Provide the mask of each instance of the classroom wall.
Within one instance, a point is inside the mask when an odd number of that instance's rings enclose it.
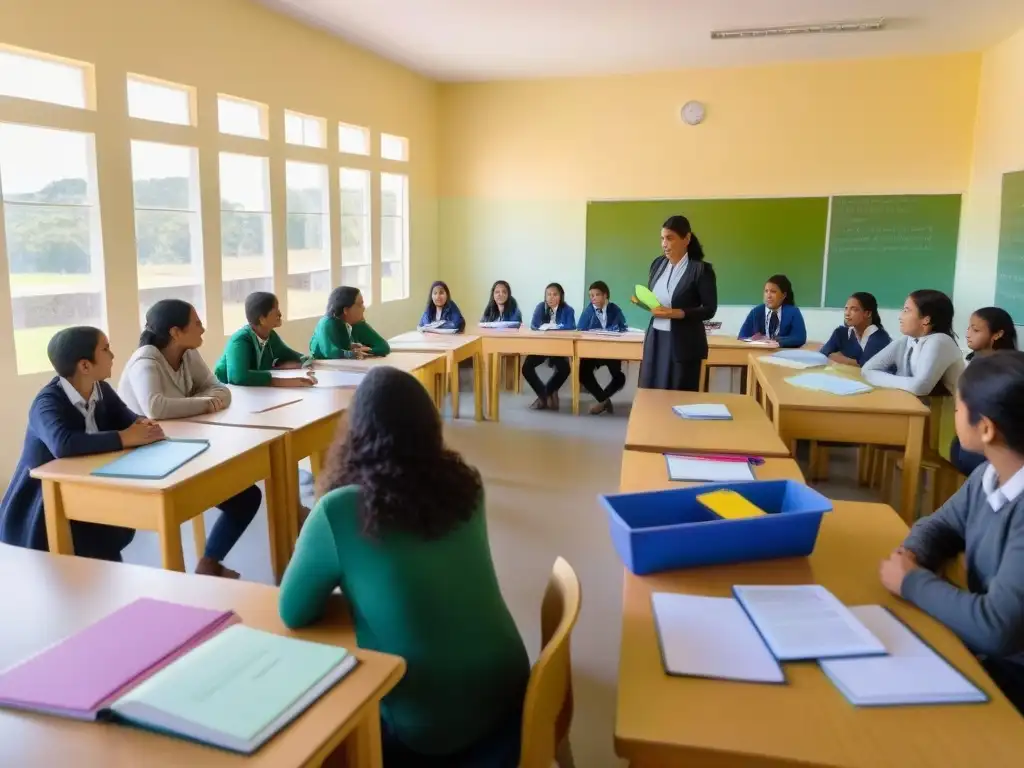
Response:
[[[966,197],[959,257],[957,267],[955,299],[958,326],[966,326],[968,316],[975,308],[991,304],[995,294],[1002,175],[1006,172],[1024,170],[1024,29],[1020,29],[1013,37],[985,52],[981,66],[973,158],[968,193]],[[1024,323],[1024,318],[1016,317],[1016,323]]]
[[[785,196],[872,193],[966,192],[970,176],[980,54],[946,56],[812,63],[715,70],[691,70],[631,76],[441,85],[440,98],[439,276],[448,280],[461,306],[471,315],[481,310],[493,279],[508,279],[521,304],[533,307],[548,281],[561,281],[573,306],[585,304],[584,276],[586,201],[590,199]],[[812,310],[806,313],[811,338],[824,338],[842,319],[838,311]],[[679,121],[679,106],[693,98],[707,105],[707,122],[695,128]],[[737,332],[747,307],[719,309],[727,331]],[[651,222],[651,259],[659,253],[659,222]],[[895,312],[885,313],[886,325],[896,326]]]
[[[203,189],[217,174],[217,152],[245,141],[218,136],[216,125],[216,94],[223,93],[268,104],[272,138],[267,144],[272,167],[283,168],[283,157],[318,162],[324,151],[288,148],[274,125],[282,126],[284,108],[328,119],[328,137],[336,136],[338,120],[370,127],[375,148],[381,131],[409,137],[411,161],[396,168],[376,159],[346,158],[342,165],[408,173],[410,188],[410,299],[373,305],[369,318],[385,336],[405,330],[419,313],[419,301],[437,272],[436,142],[437,84],[394,64],[267,10],[248,0],[89,0],[5,0],[0,3],[0,42],[96,65],[98,112],[75,117],[86,131],[96,129],[109,334],[118,361],[114,378],[137,344],[139,327],[129,142],[137,128],[127,120],[124,77],[129,72],[196,87],[198,96],[200,171]],[[12,334],[0,331],[0,388],[5,392],[0,411],[9,438],[0,444],[0,486],[6,485],[19,453],[28,404],[48,375],[16,375]],[[202,353],[215,360],[223,348],[225,334],[219,305],[210,301],[221,293],[219,286],[207,291],[207,332]],[[59,108],[8,99],[0,101],[2,118],[30,122],[33,114],[60,112]],[[305,348],[316,318],[286,323],[282,334],[295,348]],[[207,279],[219,280],[219,242],[204,245]],[[10,328],[11,308],[6,279],[0,279],[0,328]],[[286,268],[282,240],[275,234],[275,269],[279,293]],[[147,138],[173,133],[174,126],[146,125]],[[284,204],[283,190],[272,191],[275,206]],[[217,217],[218,199],[212,192],[213,217]],[[374,246],[375,263],[380,258],[378,241]]]

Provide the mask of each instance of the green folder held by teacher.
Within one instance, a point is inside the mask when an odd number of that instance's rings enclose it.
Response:
[[[660,302],[653,292],[645,286],[637,284],[634,289],[634,295],[631,299],[632,303],[643,309],[650,311],[658,307],[662,306]]]

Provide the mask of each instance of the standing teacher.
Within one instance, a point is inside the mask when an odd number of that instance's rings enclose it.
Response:
[[[661,232],[662,254],[650,266],[648,286],[662,305],[652,310],[652,318],[645,337],[640,375],[640,388],[688,391],[699,391],[702,361],[708,357],[708,346],[704,322],[714,317],[717,310],[717,280],[711,264],[704,261],[703,250],[686,217],[675,214],[664,223]]]

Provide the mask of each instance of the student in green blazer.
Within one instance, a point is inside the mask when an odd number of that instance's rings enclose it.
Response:
[[[325,314],[318,323],[310,343],[310,356],[315,359],[362,359],[366,357],[382,357],[390,354],[390,346],[365,320],[365,302],[358,288],[347,286],[340,286],[332,291],[329,297]]]
[[[282,316],[276,296],[268,292],[255,292],[246,297],[245,304],[245,313],[248,324],[231,336],[223,353],[214,370],[215,377],[223,383],[246,386],[305,387],[312,386],[317,382],[311,373],[305,377],[283,378],[272,378],[271,369],[300,369],[305,358],[299,353],[287,346],[274,330],[282,325]]]

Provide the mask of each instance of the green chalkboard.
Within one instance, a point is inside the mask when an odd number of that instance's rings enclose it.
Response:
[[[941,290],[951,296],[953,289],[961,204],[961,195],[889,195],[885,196],[838,196],[833,198],[830,223],[825,306],[842,307],[852,292],[867,291],[874,294],[883,308],[901,308],[907,295],[914,290],[925,288]]]
[[[829,198],[762,198],[723,200],[595,201],[588,203],[585,276],[587,285],[599,278],[609,284],[613,300],[622,307],[631,326],[645,327],[650,314],[633,307],[628,301],[635,284],[646,284],[650,264],[660,253],[660,226],[670,215],[681,214],[687,216],[717,274],[719,304],[750,306],[760,303],[765,279],[774,273],[785,273],[792,281],[798,305],[820,306]]]
[[[1018,324],[1024,324],[1024,170],[1003,175],[999,245],[998,250],[997,279],[995,295],[995,303],[1010,313]]]

